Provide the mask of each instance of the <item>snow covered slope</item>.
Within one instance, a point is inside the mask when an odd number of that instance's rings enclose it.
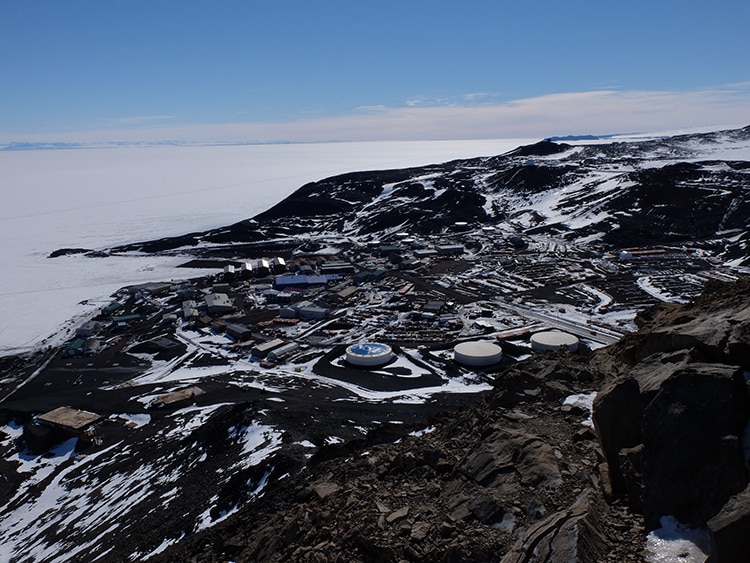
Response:
[[[301,240],[312,235],[344,236],[363,240],[383,239],[398,232],[420,235],[447,233],[463,222],[470,227],[491,226],[506,235],[553,237],[568,244],[600,243],[619,248],[661,244],[703,246],[725,261],[747,266],[748,220],[750,213],[750,127],[737,130],[679,136],[639,142],[580,145],[559,144],[548,141],[522,147],[501,156],[454,161],[437,165],[398,170],[350,173],[306,184],[283,201],[254,218],[221,229],[116,248],[122,250],[160,251],[178,247],[287,239]]]

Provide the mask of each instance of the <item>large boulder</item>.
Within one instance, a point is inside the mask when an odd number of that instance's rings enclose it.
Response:
[[[682,522],[694,526],[702,526],[719,511],[731,496],[743,490],[747,482],[744,457],[740,441],[748,412],[747,393],[742,372],[734,367],[715,364],[692,364],[675,372],[664,384],[645,410],[643,420],[643,504],[646,528],[658,528],[660,516],[672,515]]]
[[[481,485],[489,487],[507,486],[511,483],[553,491],[562,481],[554,449],[539,437],[516,431],[498,429],[486,436],[466,455],[459,465],[459,470],[467,477]]]
[[[605,459],[609,467],[609,475],[612,492],[619,495],[626,493],[626,480],[623,472],[619,470],[621,451],[638,446],[642,441],[641,423],[645,406],[638,383],[633,377],[624,377],[605,386],[595,399],[593,405],[593,420],[602,448]]]
[[[573,561],[603,561],[609,555],[610,549],[608,540],[600,531],[602,515],[607,511],[606,505],[588,488],[579,497],[573,505],[566,509],[552,514],[529,528],[518,540],[511,550],[502,558],[501,563],[522,563],[530,561],[549,563],[567,563]]]
[[[700,299],[688,305],[661,304],[638,315],[640,330],[594,356],[591,364],[607,381],[594,403],[593,419],[601,445],[613,494],[629,498],[632,508],[643,511],[647,529],[658,528],[660,516],[671,515],[686,524],[702,526],[717,513],[732,495],[744,489],[748,477],[740,441],[750,413],[743,372],[750,369],[750,280],[744,279],[733,285],[710,281]]]
[[[647,529],[658,528],[660,516],[671,515],[686,524],[702,526],[717,513],[730,497],[744,488],[747,479],[740,439],[749,414],[747,390],[741,368],[719,363],[704,363],[705,353],[684,350],[675,352],[654,354],[631,367],[629,374],[609,382],[595,400],[593,418],[607,464],[613,494],[629,497],[632,508],[643,511]]]
[[[642,426],[644,413],[648,405],[658,393],[663,383],[667,380],[679,369],[700,358],[696,351],[680,350],[676,352],[655,353],[629,367],[625,374],[610,379],[598,394],[594,402],[592,418],[600,440],[605,459],[609,466],[609,475],[614,495],[621,495],[632,492],[633,486],[631,480],[633,467],[625,467],[623,463],[632,466],[633,455],[625,451],[642,445]]]
[[[620,353],[620,358],[631,365],[654,353],[686,349],[695,349],[706,355],[710,361],[740,366],[750,371],[750,283],[750,278],[744,278],[733,284],[711,281],[707,283],[701,296],[693,303],[686,305],[662,304],[640,314],[635,321],[642,327],[638,334],[625,339],[613,349]]]

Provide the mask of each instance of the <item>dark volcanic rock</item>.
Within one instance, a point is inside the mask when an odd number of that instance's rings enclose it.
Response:
[[[519,432],[512,432],[497,430],[485,438],[471,451],[459,465],[459,470],[471,479],[484,486],[497,487],[516,481],[529,486],[553,489],[561,483],[561,477],[553,449],[538,437]]]
[[[604,561],[609,553],[609,542],[600,530],[600,522],[606,509],[601,499],[591,490],[586,490],[571,507],[550,516],[531,527],[502,559],[500,563],[523,563],[531,561],[549,563],[565,563],[573,561]]]
[[[637,334],[625,339],[614,348],[620,359],[631,365],[657,352],[667,352],[693,348],[705,354],[706,359],[722,363],[742,366],[745,370],[750,370],[750,302],[746,299],[750,291],[750,280],[745,278],[732,285],[714,281],[708,281],[700,298],[693,303],[679,307],[672,304],[662,304],[640,314],[636,320],[642,330]]]
[[[743,280],[734,285],[711,284],[701,298],[686,306],[660,306],[641,316],[642,330],[598,354],[592,363],[611,378],[595,400],[593,417],[605,457],[614,494],[629,498],[633,508],[643,511],[647,530],[659,527],[660,516],[672,515],[685,524],[702,527],[719,512],[731,496],[743,490],[747,483],[747,472],[741,442],[750,414],[748,392],[743,375],[747,361],[742,344],[749,324],[750,282]]]
[[[743,491],[732,497],[722,509],[720,513],[713,517],[708,523],[711,540],[711,550],[712,554],[711,561],[735,563],[743,563],[747,560],[748,550],[748,543],[750,536],[750,486]]]
[[[572,392],[589,392],[591,382],[581,382],[573,375],[581,371],[585,361],[579,356],[542,355],[498,377],[495,391],[476,406],[435,418],[430,433],[402,438],[398,443],[370,445],[365,452],[341,451],[347,458],[335,457],[315,463],[285,486],[274,488],[235,517],[177,546],[155,560],[170,561],[213,561],[219,555],[237,561],[501,561],[507,552],[527,559],[538,544],[551,561],[564,561],[575,555],[581,562],[598,562],[615,545],[609,509],[594,489],[599,480],[592,476],[599,461],[595,441],[575,438],[586,415],[562,410],[559,392],[548,400],[543,393],[532,394],[508,411],[495,400],[503,392],[506,374],[511,386],[525,379],[524,387],[540,388],[544,379],[554,380]],[[627,549],[615,550],[620,561],[638,561],[640,550],[636,533]],[[628,529],[638,527],[634,519]]]
[[[512,152],[511,154],[517,154],[523,156],[542,156],[559,153],[568,150],[572,146],[562,143],[556,143],[549,140],[544,140],[534,144],[521,147]]]
[[[273,241],[297,242],[315,235],[371,236],[379,238],[397,229],[417,235],[438,235],[452,232],[456,222],[497,226],[509,237],[551,233],[570,241],[583,237],[598,238],[617,249],[644,245],[687,244],[713,248],[719,255],[747,262],[745,249],[750,236],[746,223],[750,212],[750,182],[745,163],[726,161],[695,162],[696,146],[714,142],[708,134],[637,143],[614,143],[577,147],[545,141],[498,156],[455,161],[416,168],[349,173],[306,184],[277,205],[255,217],[222,228],[114,248],[113,252],[132,251],[159,252],[211,242],[211,249],[195,249],[194,253],[217,256],[233,244],[247,244],[261,249]],[[728,140],[746,138],[748,129],[720,133]],[[538,208],[540,197],[555,202],[550,210]],[[601,178],[602,166],[611,166],[606,181]],[[733,240],[722,240],[731,231]]]
[[[645,410],[643,420],[643,506],[647,529],[659,527],[660,516],[672,515],[682,522],[695,526],[702,526],[717,513],[730,497],[744,489],[747,480],[740,438],[748,416],[747,393],[741,371],[729,366],[697,364],[675,372],[664,384]]]
[[[621,452],[625,449],[634,447],[642,443],[642,434],[641,423],[644,407],[643,401],[637,381],[631,377],[627,377],[611,383],[600,392],[594,402],[593,420],[609,467],[609,475],[613,492],[623,495],[626,491],[626,480],[619,468]]]
[[[49,258],[54,258],[67,255],[84,254],[92,251],[90,249],[78,248],[62,248],[54,251],[50,253]]]

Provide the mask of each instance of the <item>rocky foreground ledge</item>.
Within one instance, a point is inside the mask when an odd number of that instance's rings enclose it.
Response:
[[[709,529],[713,562],[745,561],[750,549],[750,494],[747,462],[743,453],[743,436],[750,414],[746,376],[750,368],[750,279],[731,284],[710,283],[701,298],[689,305],[658,305],[639,316],[640,331],[586,357],[566,353],[535,356],[498,375],[494,390],[473,407],[436,417],[429,427],[390,444],[347,443],[321,449],[300,475],[289,476],[239,513],[207,531],[184,540],[153,559],[160,561],[470,561],[629,562],[644,561],[645,533],[659,526],[660,517],[670,515],[687,525]],[[595,395],[592,427],[585,401]]]

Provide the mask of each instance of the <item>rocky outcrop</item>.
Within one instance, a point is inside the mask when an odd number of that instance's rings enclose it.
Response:
[[[750,302],[747,298],[750,287],[748,280],[744,279],[734,284],[711,281],[707,283],[701,296],[693,303],[681,306],[662,304],[642,313],[635,319],[641,330],[636,334],[626,339],[613,348],[616,357],[626,365],[633,365],[658,352],[673,352],[681,350],[693,350],[704,355],[705,360],[718,363],[741,366],[746,371],[750,370]]]
[[[732,497],[717,515],[707,522],[711,540],[711,550],[712,556],[711,561],[716,562],[744,563],[747,559],[748,549],[748,539],[750,535],[750,487]]]
[[[750,284],[745,280],[734,285],[710,284],[702,298],[687,306],[658,306],[640,317],[641,330],[600,354],[593,362],[609,379],[595,401],[593,418],[602,447],[614,495],[628,498],[632,507],[643,512],[646,529],[658,528],[661,516],[670,515],[691,526],[704,527],[734,495],[744,490],[747,484],[747,472],[742,445],[743,434],[750,414],[747,386],[743,374],[749,365],[744,344],[750,324]]]
[[[550,563],[567,563],[573,561],[605,561],[608,554],[608,541],[600,530],[602,512],[604,507],[600,496],[590,489],[586,489],[569,509],[560,511],[532,526],[503,558],[501,563],[524,563],[531,561]]]
[[[459,470],[466,476],[479,484],[491,487],[502,486],[511,481],[516,481],[524,485],[538,487],[547,490],[554,490],[562,481],[556,457],[552,448],[539,437],[516,431],[508,431],[498,428],[485,438],[473,449],[469,452],[459,465]]]
[[[607,461],[614,494],[629,496],[634,508],[642,509],[649,529],[659,527],[660,516],[673,515],[684,523],[701,526],[719,510],[729,497],[743,489],[746,483],[745,463],[740,442],[748,413],[747,393],[741,370],[734,366],[699,363],[665,363],[665,358],[659,354],[659,363],[647,362],[648,370],[634,370],[631,375],[612,382],[601,392],[594,404],[594,420]]]
[[[730,366],[696,364],[676,371],[664,384],[645,410],[642,423],[643,427],[642,482],[643,507],[647,530],[657,527],[661,516],[672,515],[682,522],[697,527],[704,527],[707,521],[716,514],[732,495],[744,489],[747,482],[744,459],[740,441],[748,415],[747,394],[741,372]]]
[[[403,437],[396,443],[376,445],[357,451],[341,449],[345,457],[329,456],[273,490],[235,517],[178,546],[163,557],[162,561],[214,561],[217,554],[235,561],[561,561],[600,562],[611,552],[621,561],[640,561],[641,529],[634,514],[613,511],[602,499],[597,468],[601,459],[595,435],[584,424],[589,412],[562,405],[567,395],[592,392],[597,385],[581,355],[540,355],[503,373],[497,380],[496,389],[472,408],[438,416],[425,431]]]

